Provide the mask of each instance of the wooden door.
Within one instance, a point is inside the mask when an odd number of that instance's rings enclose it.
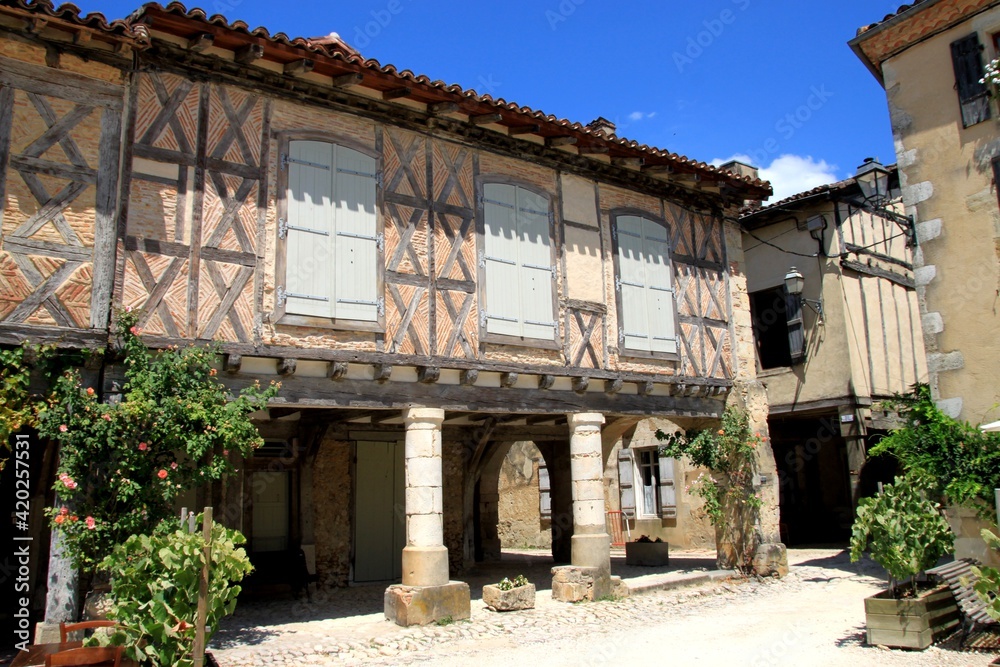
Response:
[[[252,522],[252,549],[256,553],[287,551],[289,544],[289,472],[255,472],[252,478],[253,515]]]
[[[355,531],[354,582],[388,581],[401,578],[401,556],[405,541],[404,450],[402,442],[358,442],[357,447],[355,517]]]

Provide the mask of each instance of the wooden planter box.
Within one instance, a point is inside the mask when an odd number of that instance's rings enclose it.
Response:
[[[511,611],[527,609],[533,609],[535,605],[535,596],[536,592],[535,585],[530,583],[524,586],[516,587],[509,590],[502,590],[495,585],[484,585],[483,590],[483,603],[493,611]]]
[[[664,542],[629,542],[625,544],[626,550],[626,565],[654,567],[669,565],[669,556],[668,543]]]
[[[891,597],[887,590],[865,599],[868,644],[903,648],[926,649],[935,640],[959,624],[960,620],[959,610],[952,594],[947,586],[941,586],[921,593],[918,597],[898,600]]]

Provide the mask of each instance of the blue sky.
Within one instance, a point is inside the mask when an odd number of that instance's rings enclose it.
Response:
[[[619,135],[708,162],[744,155],[775,183],[777,198],[851,175],[866,156],[878,156],[886,165],[895,159],[884,91],[846,44],[860,26],[878,21],[899,6],[886,0],[841,0],[832,3],[783,0],[707,0],[700,2],[613,2],[609,0],[516,0],[473,2],[434,0],[357,0],[353,2],[248,0],[205,0],[197,7],[293,36],[317,36],[336,32],[370,58],[584,123],[601,115],[617,123]],[[138,3],[115,0],[79,0],[81,9],[120,19],[135,9]]]

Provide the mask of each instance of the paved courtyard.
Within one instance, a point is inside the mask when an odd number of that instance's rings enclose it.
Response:
[[[658,590],[624,600],[569,604],[554,602],[550,595],[549,559],[538,552],[505,553],[503,562],[480,568],[463,578],[473,589],[471,620],[416,628],[400,628],[384,620],[382,606],[383,586],[366,586],[313,594],[313,601],[282,599],[258,600],[242,604],[212,642],[213,653],[222,667],[265,665],[391,665],[420,663],[438,665],[594,665],[656,660],[699,665],[828,665],[832,666],[905,665],[933,667],[989,665],[993,654],[956,651],[953,642],[918,653],[865,646],[863,599],[885,585],[873,564],[852,564],[841,550],[792,550],[793,571],[785,580],[721,580],[693,587]],[[620,556],[613,557],[613,570],[635,586],[704,574],[714,566],[711,552],[673,553],[670,569],[627,568]],[[539,587],[535,610],[502,614],[491,612],[481,602],[482,585],[523,573]]]

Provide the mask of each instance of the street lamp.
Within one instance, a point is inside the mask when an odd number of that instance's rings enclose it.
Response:
[[[785,275],[784,282],[787,292],[794,297],[796,297],[815,311],[819,318],[818,323],[823,324],[823,306],[822,299],[818,300],[808,299],[801,296],[804,289],[805,280],[803,275],[796,267],[792,266]]]
[[[865,159],[863,164],[858,167],[855,178],[862,191],[864,199],[876,207],[881,207],[888,199],[889,172],[877,159],[869,157]]]
[[[913,218],[908,215],[901,215],[891,210],[887,206],[890,200],[889,183],[890,172],[875,158],[868,157],[858,168],[855,175],[855,179],[862,193],[864,201],[863,208],[867,206],[871,211],[896,223],[902,230],[907,238],[907,245],[916,246],[916,237]]]

